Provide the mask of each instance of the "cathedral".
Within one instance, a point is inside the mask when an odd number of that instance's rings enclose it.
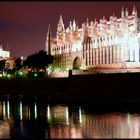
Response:
[[[57,27],[57,31],[55,39],[52,36],[50,27],[49,25],[48,29],[45,48],[48,53],[54,56],[54,62],[52,67],[53,69],[68,70],[73,69],[77,69],[102,68],[123,68],[128,66],[133,67],[140,67],[140,20],[137,15],[137,11],[134,6],[130,14],[128,10],[122,8],[120,15],[120,19],[113,15],[109,17],[109,20],[106,20],[104,17],[98,21],[94,20],[95,21],[85,21],[80,28],[78,26],[75,20],[69,22],[69,26],[65,29],[62,16],[61,14]]]

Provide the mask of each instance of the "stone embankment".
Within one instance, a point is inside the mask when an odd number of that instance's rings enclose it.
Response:
[[[120,73],[118,74],[98,74],[88,75],[72,76],[68,78],[59,78],[37,79],[1,79],[0,82],[0,94],[1,96],[6,95],[14,96],[18,95],[25,96],[25,95],[30,96],[38,95],[43,97],[47,99],[49,101],[55,102],[60,101],[64,102],[79,103],[79,102],[84,103],[94,103],[98,102],[103,103],[117,103],[115,104],[122,103],[140,103],[140,73]]]

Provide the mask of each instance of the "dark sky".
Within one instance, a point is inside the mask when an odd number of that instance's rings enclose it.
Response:
[[[88,17],[89,21],[93,20],[93,22],[95,18],[98,20],[104,16],[109,20],[109,16],[113,15],[113,13],[118,17],[120,17],[121,7],[128,8],[130,14],[134,5],[135,5],[138,11],[138,16],[140,16],[140,2],[136,1],[137,2],[129,1],[130,2],[124,1],[111,1],[105,2],[101,1],[97,2],[93,1],[86,2],[82,1],[76,1],[78,2],[70,1],[66,2],[62,1],[56,2],[58,1],[44,1],[40,2],[38,1],[30,2],[24,1],[20,2],[16,1],[14,2],[0,2],[0,43],[3,44],[4,49],[10,49],[12,57],[13,56],[27,56],[45,48],[45,43],[48,25],[49,24],[51,24],[51,28],[53,32],[54,36],[56,31],[57,25],[59,19],[59,15],[62,14],[65,27],[67,27],[69,23],[69,21],[74,19],[78,22],[78,26],[81,27],[82,22],[84,22]],[[5,47],[4,47],[8,43],[9,48]]]

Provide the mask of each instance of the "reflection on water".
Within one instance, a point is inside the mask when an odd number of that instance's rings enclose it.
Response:
[[[80,106],[76,106],[60,104],[56,105],[48,104],[44,101],[34,101],[16,100],[14,101],[7,99],[2,100],[1,98],[0,103],[0,138],[35,138],[39,137],[40,138],[140,138],[140,114],[135,114],[115,112],[109,113],[89,113],[84,107]]]

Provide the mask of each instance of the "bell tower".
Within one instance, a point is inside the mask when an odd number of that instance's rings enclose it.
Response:
[[[51,40],[52,42],[51,38],[51,34],[50,23],[48,26],[48,30],[46,40],[45,50],[49,56],[50,53],[51,55]]]

